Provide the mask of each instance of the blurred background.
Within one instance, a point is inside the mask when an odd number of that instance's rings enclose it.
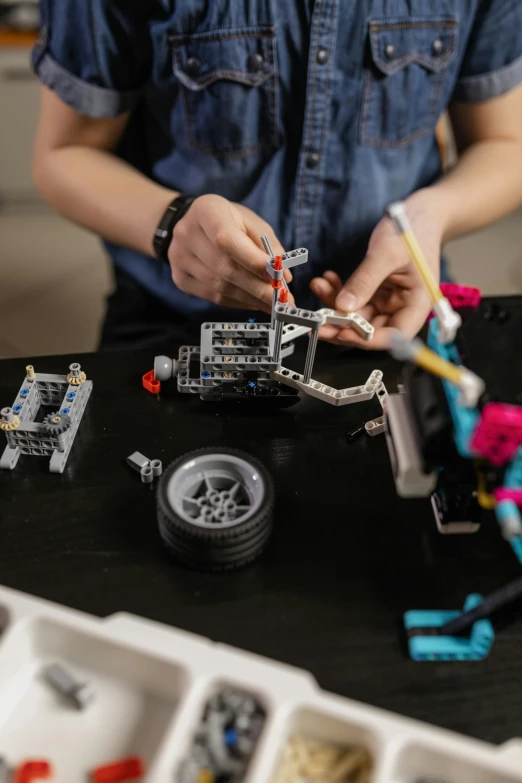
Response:
[[[75,227],[56,215],[39,199],[31,181],[31,152],[39,106],[39,85],[29,66],[30,49],[37,35],[38,17],[37,0],[0,0],[0,358],[81,352],[94,350],[104,309],[104,298],[111,288],[111,275],[109,266],[97,238]],[[478,286],[487,294],[505,294],[522,293],[522,211],[518,211],[494,226],[474,235],[451,243],[447,248],[451,272],[456,282]],[[441,144],[450,161],[452,156],[451,137],[445,124]]]

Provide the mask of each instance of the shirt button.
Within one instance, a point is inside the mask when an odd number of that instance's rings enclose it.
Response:
[[[198,58],[194,57],[188,57],[186,64],[186,71],[189,75],[196,76],[201,69],[201,62]]]
[[[249,55],[247,62],[249,70],[254,71],[258,71],[262,66],[264,62],[263,56],[259,53],[253,53]]]
[[[306,158],[306,166],[311,169],[315,168],[319,165],[320,157],[318,153],[309,153]]]
[[[441,53],[443,49],[443,43],[440,39],[436,39],[433,43],[432,48],[433,54],[437,55]]]
[[[316,58],[316,62],[321,65],[323,65],[327,63],[329,54],[327,50],[325,49],[320,49],[317,53]]]
[[[391,44],[388,44],[385,49],[385,53],[388,58],[392,58],[395,54],[395,46]]]

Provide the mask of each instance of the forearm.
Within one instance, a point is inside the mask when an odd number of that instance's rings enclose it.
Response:
[[[435,199],[442,215],[444,241],[476,230],[506,215],[522,203],[522,142],[510,139],[487,139],[473,143],[463,154],[454,169],[432,188]]]
[[[65,146],[47,152],[38,162],[34,170],[35,182],[43,198],[67,218],[117,244],[151,255],[153,251],[152,243],[154,232],[166,208],[176,194],[172,191],[158,185],[147,178],[109,152],[85,146]]]

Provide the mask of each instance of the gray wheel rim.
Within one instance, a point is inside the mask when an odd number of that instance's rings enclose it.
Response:
[[[198,455],[188,460],[175,471],[168,481],[166,494],[169,504],[176,514],[188,523],[201,527],[217,529],[233,527],[245,521],[258,511],[265,495],[265,482],[254,465],[235,455],[215,453]]]

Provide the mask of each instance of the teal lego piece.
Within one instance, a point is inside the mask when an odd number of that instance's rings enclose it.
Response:
[[[440,627],[459,616],[463,612],[448,610],[444,611],[412,610],[405,613],[404,618],[405,628],[407,632],[413,629],[419,630],[419,635],[411,636],[408,640],[409,656],[416,661],[476,661],[485,659],[490,651],[494,641],[495,635],[491,622],[487,619],[482,619],[475,622],[469,637],[459,637],[428,635],[423,636],[420,632],[424,628],[428,629]],[[472,594],[467,597],[464,606],[464,612],[471,610],[483,602],[483,597],[479,594]]]
[[[453,422],[455,443],[458,453],[465,458],[470,458],[474,456],[470,449],[470,441],[480,417],[478,408],[467,408],[462,406],[459,401],[460,391],[454,384],[442,378],[442,383],[445,391]],[[438,322],[436,318],[432,318],[429,323],[428,338],[427,342],[428,347],[444,359],[461,367],[462,362],[455,342],[446,345],[438,343]]]
[[[503,483],[504,487],[516,489],[522,489],[522,447],[517,450],[517,451],[507,468],[506,471]]]

